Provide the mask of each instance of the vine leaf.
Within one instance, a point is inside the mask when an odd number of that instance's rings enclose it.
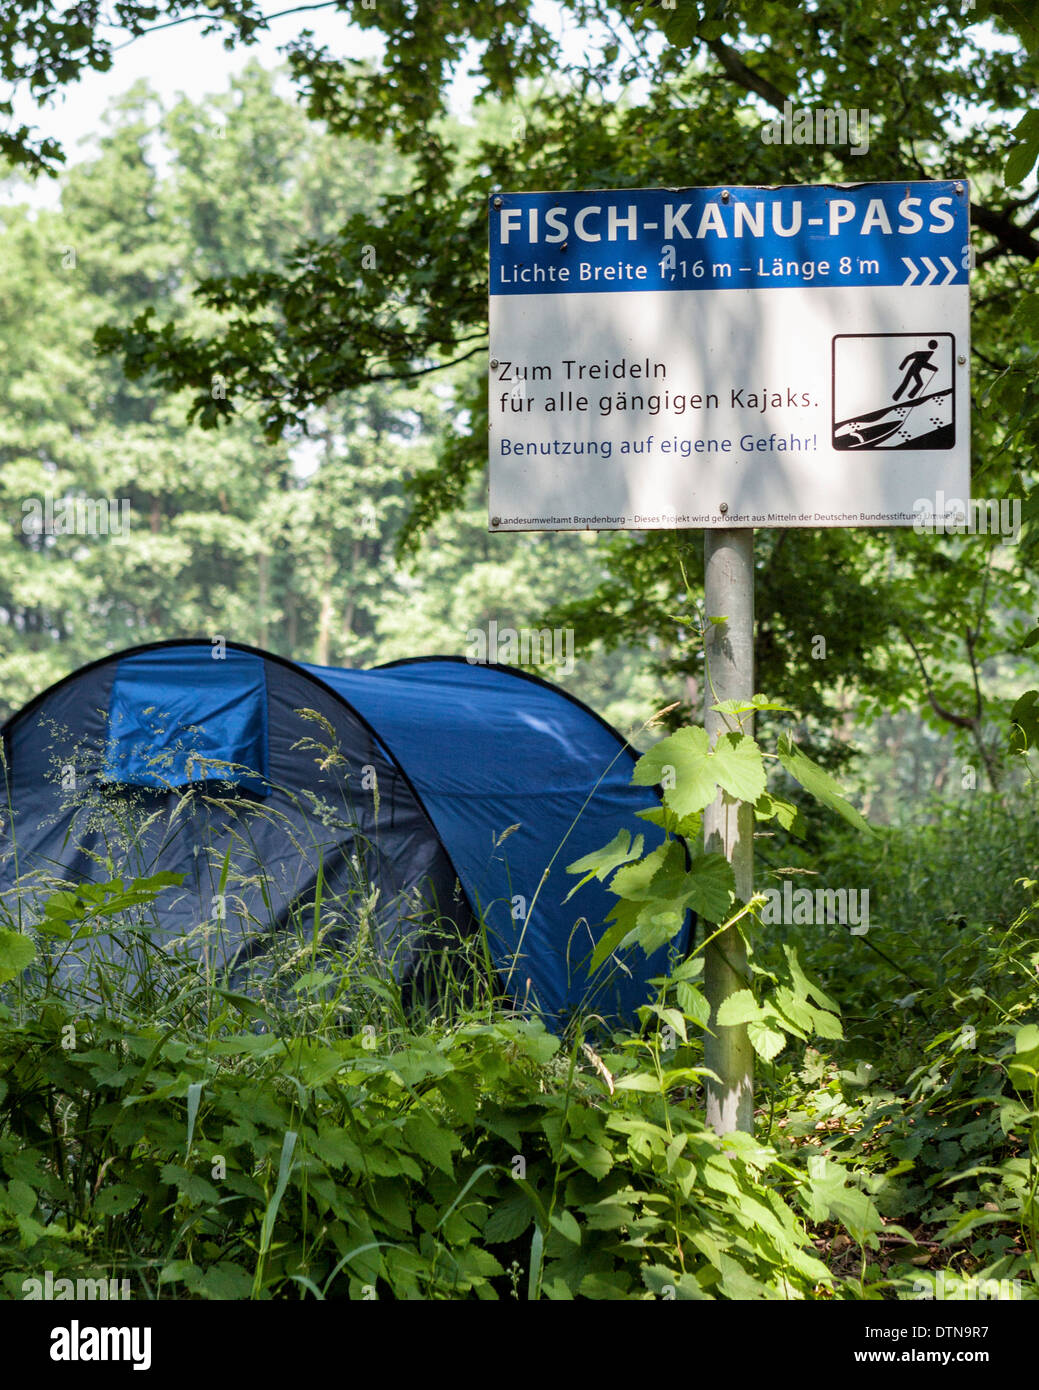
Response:
[[[836,812],[857,829],[872,834],[872,829],[861,813],[846,800],[839,785],[832,776],[800,750],[785,733],[779,739],[777,749],[779,760],[784,768],[817,800]]]

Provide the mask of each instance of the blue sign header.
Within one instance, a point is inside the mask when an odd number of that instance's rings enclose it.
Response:
[[[667,291],[834,286],[931,286],[968,284],[969,257],[969,191],[965,180],[836,186],[743,187],[495,194],[490,205],[490,295]]]

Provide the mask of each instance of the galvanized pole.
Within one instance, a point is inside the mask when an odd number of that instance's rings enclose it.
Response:
[[[754,592],[753,529],[705,530],[705,616],[726,618],[725,624],[709,625],[704,641],[707,667],[705,728],[713,744],[722,733],[737,726],[709,706],[732,699],[749,700],[754,692],[753,651]],[[719,1005],[737,990],[748,987],[746,947],[737,927],[731,927],[705,948],[705,994],[711,1005],[711,1033],[705,1035],[705,1063],[720,1077],[720,1083],[708,1082],[706,1118],[717,1134],[753,1130],[753,1053],[745,1024],[718,1028],[714,1022]],[[753,807],[722,793],[704,812],[704,834],[706,851],[724,853],[733,867],[737,896],[746,902],[753,894]],[[751,722],[744,723],[745,732],[753,733]]]

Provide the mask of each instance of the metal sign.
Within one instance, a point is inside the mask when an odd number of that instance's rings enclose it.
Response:
[[[965,181],[832,186],[629,190],[495,195],[490,207],[490,517],[493,530],[912,525],[923,501],[969,495],[969,196]]]

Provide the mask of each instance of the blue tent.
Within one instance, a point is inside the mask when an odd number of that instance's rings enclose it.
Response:
[[[346,940],[364,915],[377,949],[406,980],[446,931],[469,933],[482,916],[495,968],[514,999],[555,1019],[584,1002],[607,1016],[628,1016],[651,993],[646,983],[666,962],[633,949],[590,984],[585,965],[614,900],[596,879],[564,901],[576,882],[565,866],[612,840],[621,827],[659,843],[659,832],[636,815],[651,798],[630,783],[634,753],[619,735],[584,704],[544,680],[504,666],[471,664],[461,658],[420,658],[360,671],[299,664],[244,645],[187,640],[156,644],[108,656],[77,671],[36,698],[3,726],[8,801],[13,813],[0,848],[0,894],[8,904],[39,873],[82,882],[168,869],[185,875],[182,887],[164,891],[153,936],[172,940],[213,915],[221,922],[212,948],[233,972],[260,967],[271,931],[321,894],[321,918]]]

